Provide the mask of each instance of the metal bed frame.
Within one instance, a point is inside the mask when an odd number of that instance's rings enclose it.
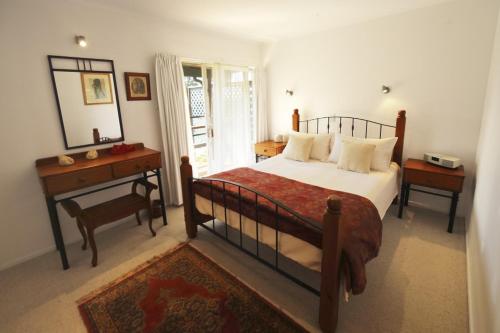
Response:
[[[341,200],[333,195],[328,198],[322,225],[299,214],[289,207],[268,195],[239,183],[217,178],[197,178],[193,177],[192,167],[189,163],[189,157],[183,156],[181,160],[181,174],[186,230],[189,238],[196,238],[198,225],[257,260],[320,297],[319,322],[321,329],[325,332],[335,332],[338,318],[338,307],[342,245],[340,240],[341,228],[339,223],[341,212]],[[280,231],[279,210],[285,211],[301,222],[303,226],[322,234],[322,257],[320,290],[304,282],[279,267],[279,239],[278,235]],[[356,120],[365,122],[365,137],[367,137],[369,123],[379,126],[379,138],[381,138],[383,126],[394,129],[398,140],[394,149],[392,160],[401,165],[406,117],[404,111],[399,111],[396,126],[381,123],[361,118],[340,116],[323,117],[300,121],[300,117],[297,109],[295,109],[292,118],[294,131],[300,131],[300,124],[305,124],[307,133],[309,130],[309,123],[316,123],[316,133],[319,133],[319,124],[321,119],[327,119],[327,132],[330,133],[330,122],[339,119],[339,132],[342,132],[342,120],[351,119],[351,135],[354,135],[355,125]],[[275,233],[274,262],[271,263],[260,256],[259,249],[259,217],[259,210],[270,209],[259,206],[259,198],[266,200],[272,204],[275,220]],[[256,235],[256,254],[243,246],[242,213],[241,205],[242,201],[241,189],[252,193],[255,198],[255,215],[251,217],[247,216],[255,221]],[[239,242],[235,242],[228,237],[227,206],[227,186],[236,186],[238,193],[237,198],[232,197],[238,202],[239,230]],[[211,215],[203,214],[197,210],[193,188],[193,182],[202,182],[210,186]],[[217,232],[215,225],[216,218],[214,198],[214,183],[222,185],[222,197],[224,212],[224,233]]]

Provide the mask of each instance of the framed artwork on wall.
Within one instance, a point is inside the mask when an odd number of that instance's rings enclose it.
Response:
[[[149,75],[148,73],[143,73],[125,72],[125,79],[127,100],[131,101],[138,100],[151,100],[150,84]]]
[[[110,73],[88,72],[82,72],[80,74],[82,86],[83,99],[85,105],[113,104],[113,95],[111,86],[111,82]]]

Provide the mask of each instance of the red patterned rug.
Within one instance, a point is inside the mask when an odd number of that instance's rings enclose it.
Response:
[[[306,332],[303,328],[240,281],[197,250],[187,244],[183,244],[175,249],[142,265],[126,275],[85,297],[79,301],[79,310],[89,332],[271,332]]]

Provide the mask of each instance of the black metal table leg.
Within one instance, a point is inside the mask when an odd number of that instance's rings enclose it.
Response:
[[[168,224],[167,219],[166,211],[162,185],[161,177],[161,173],[160,169],[156,169],[157,180],[159,191],[160,198],[161,204],[162,216],[163,220],[163,224],[166,225]]]
[[[405,206],[408,206],[409,202],[409,200],[411,184],[407,183],[409,184],[406,184],[405,197]]]
[[[454,223],[456,212],[458,202],[459,198],[459,193],[455,192],[453,192],[451,204],[450,209],[449,219],[448,230],[447,228],[448,233],[452,233],[453,231]]]
[[[48,208],[49,216],[56,246],[56,247],[59,252],[61,259],[62,265],[65,270],[69,268],[69,264],[67,258],[64,242],[57,212],[56,204],[57,204],[53,197],[46,197],[46,203]]]
[[[405,205],[406,188],[406,184],[403,182],[401,186],[400,197],[399,207],[398,218],[402,218],[404,203]]]
[[[256,156],[256,163],[258,163],[259,157],[259,155],[258,154],[254,155]]]

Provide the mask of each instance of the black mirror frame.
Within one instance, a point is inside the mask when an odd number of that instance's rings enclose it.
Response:
[[[56,100],[60,123],[64,141],[65,147],[67,150],[113,143],[117,142],[121,142],[125,140],[122,121],[120,105],[117,87],[115,70],[114,69],[114,64],[113,60],[105,59],[88,58],[52,55],[47,55],[48,59],[53,88]],[[113,82],[119,121],[121,137],[117,140],[73,146],[69,146],[68,144],[59,97],[56,84],[54,72],[58,71],[70,72],[103,73],[109,73],[113,75]],[[54,68],[52,59],[63,59],[76,61],[76,65],[77,69],[70,69]],[[92,68],[92,62],[104,62],[109,63],[111,67],[111,71],[105,71],[101,70],[95,71]]]

